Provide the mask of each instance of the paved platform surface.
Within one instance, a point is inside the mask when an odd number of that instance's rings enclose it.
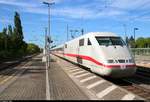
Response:
[[[104,100],[143,100],[143,99],[136,95],[121,88],[105,80],[99,76],[86,70],[75,65],[70,63],[69,62],[59,58],[60,57],[52,56],[53,58],[57,60],[57,64],[61,66],[61,67],[64,71],[79,87],[83,89],[86,94],[91,98],[89,99]]]
[[[50,94],[50,99],[53,100],[87,100],[89,99],[83,92],[72,80],[73,79],[70,79],[68,75],[62,70],[62,66],[61,65],[57,63],[57,59],[56,58],[54,59],[53,60],[50,65],[49,72],[48,71],[49,78]]]
[[[135,58],[136,65],[145,67],[150,68],[150,56],[148,56],[136,55]]]
[[[48,96],[49,98],[50,96],[50,100],[87,100],[89,99],[87,95],[75,84],[56,62],[54,61],[51,62],[51,69],[50,67],[47,71],[46,68],[45,63],[42,62],[42,55],[41,55],[34,57],[34,58],[23,66],[17,66],[8,70],[1,72],[0,73],[0,100],[46,100]],[[48,72],[48,78],[46,81],[46,74]],[[48,79],[49,83],[47,84],[46,82]],[[46,93],[49,92],[49,94]],[[49,86],[49,91],[48,89]]]
[[[42,56],[38,56],[36,57],[35,57],[29,62],[24,66],[20,67],[16,67],[10,70],[10,71],[14,70],[15,72],[14,74],[10,74],[2,73],[1,71],[0,76],[1,77],[8,77],[4,80],[1,80],[0,83],[0,100],[45,100],[46,98],[45,75],[45,66],[43,62],[42,64],[41,57]]]

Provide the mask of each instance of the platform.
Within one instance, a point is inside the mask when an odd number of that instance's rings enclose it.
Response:
[[[136,65],[140,67],[150,68],[150,56],[146,56],[142,55],[144,56],[138,55],[136,55],[135,58]]]
[[[47,70],[46,71],[45,63],[42,62],[42,55],[40,55],[35,57],[31,60],[32,61],[27,62],[24,66],[20,67],[17,66],[13,68],[11,68],[10,73],[10,74],[2,72],[0,72],[0,100],[45,100],[49,99],[46,97],[50,97],[50,100],[87,100],[89,99],[82,91],[67,75],[60,67],[60,65],[59,65],[54,61],[51,62],[51,68],[50,68]],[[46,72],[48,72],[48,77],[49,85],[46,82]],[[51,94],[47,94],[48,91]],[[51,96],[46,96],[49,95]],[[49,90],[48,89],[49,86]]]
[[[51,57],[50,68],[47,69],[45,65],[46,64],[42,62],[42,55],[38,55],[27,62],[22,66],[17,66],[13,68],[3,71],[0,72],[0,100],[143,100],[143,99],[107,81],[93,73],[92,73],[73,64],[58,57],[52,55]]]

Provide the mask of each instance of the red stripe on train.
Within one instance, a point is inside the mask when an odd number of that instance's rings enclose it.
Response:
[[[79,57],[85,60],[91,61],[98,65],[103,66],[109,68],[116,68],[122,66],[120,65],[113,65],[115,64],[111,65],[104,65],[104,64],[99,62],[91,57],[83,55],[71,54],[64,54],[64,55],[72,57]],[[125,64],[126,67],[136,67],[136,65],[134,64],[127,65]],[[62,54],[64,53],[60,53],[58,54]]]
[[[104,66],[103,65],[103,64],[88,56],[81,55],[71,54],[63,54],[65,55],[73,57],[78,57],[78,56],[83,59],[91,61],[97,64],[98,65]]]

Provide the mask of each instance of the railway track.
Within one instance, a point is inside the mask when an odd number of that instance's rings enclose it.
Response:
[[[143,67],[137,66],[138,67],[136,73],[136,74],[141,75],[146,77],[150,77],[150,68]]]
[[[29,63],[33,57],[37,55],[35,53],[34,55],[27,57],[18,61],[7,66],[3,67],[0,68],[0,86],[2,82],[3,84],[3,81],[8,80],[6,79],[12,78],[18,74],[19,73],[23,71],[24,70],[26,70],[22,67],[25,66],[27,63],[28,65],[28,61]]]
[[[150,87],[149,89],[141,86],[140,85],[142,81],[144,85],[144,82],[148,84],[149,86],[150,84],[150,79],[149,81],[150,75],[150,68],[142,67],[137,66],[138,68],[135,75],[137,78],[139,75],[139,79],[135,78],[131,79],[134,81],[132,81],[128,79],[124,79],[124,81],[125,81],[131,84],[132,85],[125,86],[121,86],[127,90],[132,92],[139,96],[140,96],[148,101],[150,101]]]
[[[19,70],[15,68],[17,67],[21,67],[20,68],[30,61],[31,59],[32,58],[38,54],[34,54],[34,55],[29,56],[14,62],[14,63],[9,64],[0,68],[0,81],[4,80],[8,77],[12,75],[18,71]]]
[[[138,85],[127,80],[123,80],[129,84],[130,85],[122,85],[121,87],[139,96],[143,98],[147,101],[150,101],[150,90],[147,89]]]
[[[32,58],[38,54],[32,54],[34,55],[27,56],[17,61],[14,61],[13,63],[6,65],[8,64],[4,65],[6,64],[2,65],[1,64],[0,71],[1,71],[11,68],[15,67],[16,66],[25,61],[27,61],[31,59]]]
[[[19,73],[23,68],[21,68],[29,62],[29,60],[26,60],[26,61],[19,64],[16,64],[16,63],[11,66],[10,66],[7,68],[0,71],[0,85],[1,83],[2,82],[10,77],[16,76],[18,72]],[[11,67],[11,68],[10,69],[10,67]]]

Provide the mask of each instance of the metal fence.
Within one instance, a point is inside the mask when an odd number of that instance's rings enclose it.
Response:
[[[138,55],[149,55],[150,57],[150,48],[130,48],[130,50],[131,50],[133,54]]]

